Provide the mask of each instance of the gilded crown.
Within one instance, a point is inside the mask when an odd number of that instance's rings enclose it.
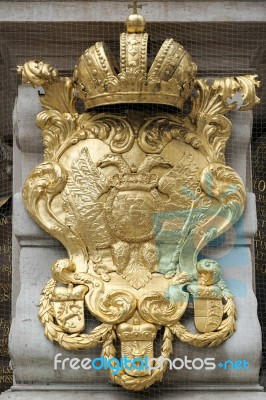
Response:
[[[82,286],[84,285],[79,285],[75,287],[72,286],[74,285],[70,285],[66,288],[67,287],[56,287],[53,291],[51,299],[54,301],[72,301],[83,300],[86,293],[87,293],[88,289],[89,288]]]
[[[134,321],[133,324],[123,323],[119,324],[117,328],[117,335],[119,339],[123,342],[131,342],[132,340],[145,341],[152,341],[154,340],[156,336],[157,328],[152,324],[148,322],[146,322],[139,324],[134,324]]]
[[[196,72],[196,66],[188,52],[178,43],[171,39],[166,39],[162,45],[151,66],[148,71],[147,55],[148,35],[145,31],[145,19],[141,15],[134,13],[127,18],[126,25],[126,32],[120,35],[120,70],[114,58],[105,43],[99,42],[87,49],[80,58],[75,68],[74,77],[79,97],[83,100],[86,109],[98,106],[123,103],[149,103],[169,105],[182,109],[185,101],[191,92]]]

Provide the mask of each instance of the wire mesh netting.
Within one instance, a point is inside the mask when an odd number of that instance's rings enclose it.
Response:
[[[13,194],[21,189],[20,175],[22,171],[17,171],[14,177],[14,193],[12,187],[12,154],[13,132],[12,114],[18,86],[21,82],[21,77],[17,75],[16,66],[30,59],[43,60],[57,68],[62,76],[71,76],[78,59],[83,52],[97,41],[105,41],[116,59],[119,59],[120,49],[119,34],[124,31],[124,23],[94,22],[90,23],[84,22],[1,22],[1,11],[0,14],[0,161],[1,165],[0,178],[0,331],[0,392],[8,389],[12,384],[12,372],[8,350],[8,336],[11,318],[11,284],[12,270],[11,263],[12,241],[12,200]],[[171,37],[180,43],[192,56],[198,67],[198,77],[219,77],[236,75],[257,74],[261,80],[266,73],[265,43],[266,33],[266,23],[252,22],[206,22],[162,23],[149,21],[149,16],[145,14],[145,3],[141,12],[147,18],[147,31],[150,35],[148,51],[149,64],[153,60],[164,40]],[[266,119],[264,90],[259,89],[258,94],[262,101],[253,111],[253,129],[251,145],[252,162],[247,175],[253,178],[253,190],[257,197],[258,232],[255,237],[254,246],[255,261],[253,266],[255,279],[255,289],[258,302],[258,313],[263,335],[262,369],[266,369],[266,317],[265,312],[266,290],[266,253],[265,192],[266,188],[265,177],[265,152],[266,146],[265,127]],[[25,151],[32,154],[32,167],[39,162],[40,156],[38,146],[40,131],[36,127],[36,136]],[[173,387],[175,376],[166,374],[162,383],[149,390],[148,395],[160,394],[162,390]],[[98,321],[88,314],[86,322],[95,327]],[[106,371],[98,371],[98,380],[108,379]],[[97,348],[90,351],[90,358],[99,356],[101,350]],[[154,112],[154,107],[146,107],[147,117]],[[116,113],[124,112],[125,106],[116,106]],[[234,149],[230,148],[228,158],[234,159]],[[247,190],[252,191],[252,182],[247,179]],[[147,394],[134,394],[134,398],[143,398]],[[202,354],[206,357],[209,351],[202,348]],[[14,279],[18,279],[18,273],[13,271]],[[86,350],[79,353],[86,357]],[[222,242],[216,242],[216,246],[222,246]],[[158,342],[163,341],[159,333]],[[125,8],[128,2],[121,2]],[[17,295],[17,285],[13,292]],[[252,326],[247,326],[247,330],[252,330]]]

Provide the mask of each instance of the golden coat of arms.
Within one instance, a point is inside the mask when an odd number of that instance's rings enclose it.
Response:
[[[112,381],[130,390],[142,390],[162,379],[168,361],[163,362],[163,368],[139,369],[142,360],[154,358],[154,343],[159,328],[164,330],[161,357],[170,358],[174,337],[193,346],[216,346],[234,334],[236,314],[233,297],[222,278],[220,265],[214,260],[198,258],[200,250],[231,227],[241,216],[245,202],[245,188],[238,174],[225,163],[224,151],[231,132],[231,122],[223,115],[237,107],[236,101],[229,101],[237,91],[243,96],[239,110],[250,110],[259,100],[255,95],[256,76],[227,77],[210,81],[196,79],[196,65],[183,47],[172,39],[166,39],[150,66],[147,55],[148,35],[145,31],[145,19],[134,10],[126,22],[126,32],[120,36],[120,67],[104,43],[99,42],[85,51],[78,61],[72,78],[60,77],[57,70],[42,61],[30,61],[19,67],[24,82],[43,87],[45,94],[39,97],[44,110],[37,116],[37,125],[42,129],[44,149],[44,161],[33,170],[24,185],[23,196],[27,210],[41,227],[61,242],[68,252],[68,258],[57,260],[52,267],[52,277],[43,290],[39,310],[39,315],[46,337],[68,350],[92,348],[101,343],[103,356],[110,360],[116,356],[115,339],[120,341],[119,355],[139,360],[129,368],[121,368],[117,374],[109,373]],[[192,332],[180,321],[189,306],[193,307],[196,332]],[[86,309],[102,323],[90,332],[86,332],[85,313]],[[82,113],[77,112],[77,100],[82,100],[86,110]],[[191,103],[187,112],[182,112],[184,104]]]

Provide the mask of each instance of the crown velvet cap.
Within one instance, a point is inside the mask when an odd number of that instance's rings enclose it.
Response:
[[[145,28],[145,21],[142,15],[134,14],[129,16],[126,22],[127,32],[120,34],[120,69],[105,43],[99,42],[87,49],[80,58],[75,68],[74,77],[79,96],[83,101],[86,109],[99,106],[123,103],[149,103],[169,105],[182,109],[185,101],[191,93],[197,68],[188,52],[178,43],[171,39],[165,39],[149,70],[147,63],[148,34],[144,32]]]

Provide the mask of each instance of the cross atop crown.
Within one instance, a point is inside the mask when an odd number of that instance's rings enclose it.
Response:
[[[131,7],[133,10],[132,14],[137,14],[138,12],[138,8],[142,9],[142,5],[138,5],[138,1],[136,0],[132,2],[134,3],[133,4],[129,4],[128,6],[129,10]]]

